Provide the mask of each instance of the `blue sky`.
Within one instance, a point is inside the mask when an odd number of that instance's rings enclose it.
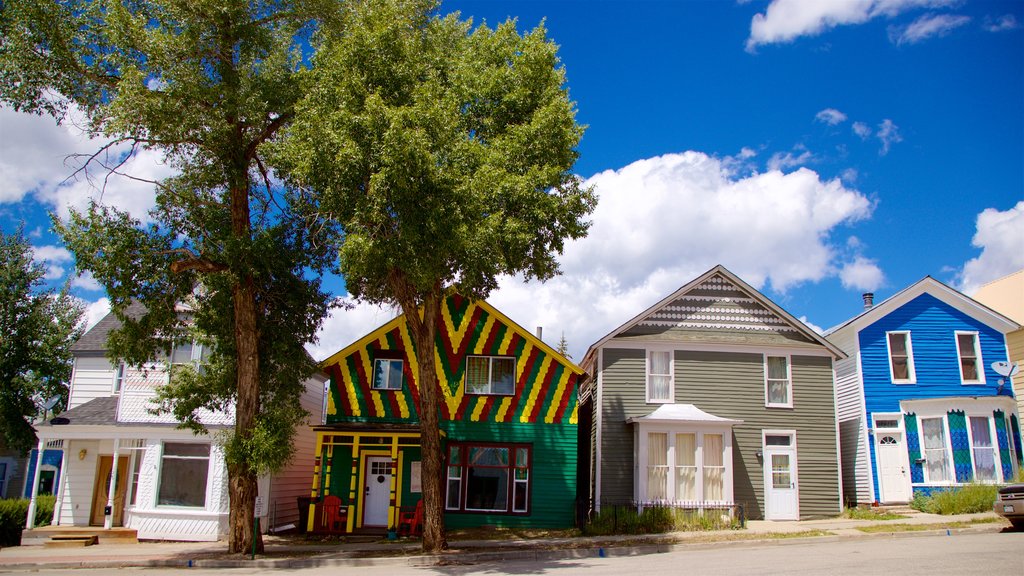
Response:
[[[590,238],[569,245],[562,260],[563,276],[540,286],[506,278],[490,301],[525,327],[545,326],[545,339],[553,343],[564,333],[577,360],[589,344],[713,265],[724,264],[793,314],[822,329],[838,324],[861,310],[860,293],[874,290],[877,301],[928,275],[971,293],[978,285],[1024,268],[1024,2],[907,0],[824,1],[815,0],[689,2],[481,1],[444,2],[441,8],[492,26],[512,16],[527,30],[544,20],[550,36],[558,45],[580,122],[588,125],[575,171],[594,186],[600,197]],[[40,259],[48,262],[55,282],[73,272],[73,263],[48,230],[47,209],[61,214],[97,191],[84,180],[62,182],[71,171],[62,160],[69,152],[90,150],[96,145],[49,121],[0,111],[0,221],[7,232],[24,220]],[[313,356],[322,358],[389,318],[393,312],[362,306],[329,319]],[[143,214],[153,193],[140,183],[116,178],[104,192],[104,199]],[[104,310],[103,293],[85,276],[75,289],[97,315]],[[158,178],[171,173],[149,152],[131,162],[138,174]]]

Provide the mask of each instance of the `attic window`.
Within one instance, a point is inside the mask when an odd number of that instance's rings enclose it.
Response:
[[[467,394],[490,395],[513,395],[515,391],[515,357],[468,356],[466,360],[465,379],[465,390]]]

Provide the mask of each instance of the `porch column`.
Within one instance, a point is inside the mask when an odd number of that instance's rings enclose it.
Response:
[[[55,509],[52,524],[55,526],[60,525],[62,508],[65,492],[67,480],[66,479],[68,467],[68,456],[70,448],[70,440],[61,440],[60,446],[62,451],[61,462],[61,466],[58,472],[58,479],[56,493]]]
[[[31,493],[26,522],[26,528],[30,529],[34,528],[37,503],[37,496],[45,441],[40,437],[38,442],[36,463],[32,485]]]
[[[118,471],[120,439],[115,437],[111,471],[111,480],[109,484],[105,511],[109,510],[109,513],[106,513],[104,519],[104,529],[108,530],[112,528],[113,517],[114,513],[114,501],[118,479]]]

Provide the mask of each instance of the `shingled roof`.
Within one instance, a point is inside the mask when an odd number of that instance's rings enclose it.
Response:
[[[121,326],[121,322],[113,312],[110,312],[95,325],[78,339],[71,347],[72,353],[102,353],[106,351],[109,333]],[[127,306],[126,313],[129,317],[137,318],[145,313],[145,308],[141,303],[135,302]]]
[[[75,425],[112,425],[116,423],[116,415],[118,400],[118,396],[108,396],[94,399],[60,414],[59,416],[42,425],[46,426]]]

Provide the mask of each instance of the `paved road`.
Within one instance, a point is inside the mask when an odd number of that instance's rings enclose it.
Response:
[[[683,550],[670,553],[625,557],[617,556],[541,562],[522,562],[417,568],[400,566],[356,567],[333,566],[298,570],[288,569],[276,571],[305,576],[365,576],[374,572],[388,576],[492,576],[496,574],[527,576],[556,573],[560,576],[690,575],[734,576],[847,574],[862,576],[876,574],[888,576],[931,575],[979,576],[1024,575],[1024,532],[1005,532],[999,533],[955,534],[951,536],[911,535],[884,537],[779,541],[772,543],[734,543],[687,547]],[[148,569],[90,570],[42,570],[32,573],[44,576],[72,575],[165,576],[185,574],[199,576],[248,576],[275,571],[246,569],[168,569]]]

